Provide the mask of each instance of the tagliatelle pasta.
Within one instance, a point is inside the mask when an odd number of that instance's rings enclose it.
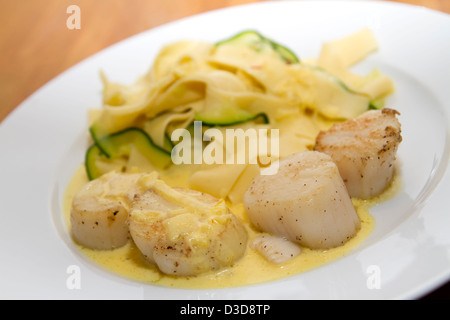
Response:
[[[290,50],[270,40],[264,43],[254,42],[254,31],[244,32],[235,37],[215,44],[211,43],[185,40],[166,45],[157,56],[149,71],[130,86],[112,82],[103,74],[103,108],[91,128],[94,140],[104,153],[101,142],[103,138],[131,128],[138,128],[147,134],[151,143],[169,155],[177,142],[171,139],[172,133],[178,129],[192,130],[192,123],[197,120],[202,122],[206,128],[216,127],[223,132],[228,128],[266,128],[279,130],[279,154],[273,155],[272,161],[312,148],[317,134],[337,122],[356,117],[371,108],[380,107],[384,98],[392,92],[393,84],[389,78],[376,70],[367,75],[356,75],[348,69],[378,48],[371,30],[365,29],[352,35],[324,45],[319,58],[306,61],[297,58]],[[213,166],[206,164],[192,165],[187,171],[189,187],[235,202],[242,201],[240,193],[258,172],[254,163],[232,165],[218,164]],[[146,171],[150,168],[170,175],[171,167],[158,168],[153,165],[151,160],[139,154],[139,148],[131,148],[124,160],[111,159],[109,154],[99,160],[94,157],[90,164],[102,163],[104,169],[95,172],[108,171],[118,163],[121,171]]]

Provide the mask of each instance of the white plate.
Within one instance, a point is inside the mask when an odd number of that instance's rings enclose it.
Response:
[[[379,2],[296,2],[267,2],[215,11],[171,23],[145,32],[119,43],[84,61],[56,78],[35,93],[13,112],[0,126],[0,299],[90,299],[94,298],[111,299],[400,299],[417,298],[450,279],[450,215],[448,203],[450,175],[446,168],[449,162],[450,62],[450,16],[422,8]],[[302,57],[316,57],[323,42],[349,34],[367,26],[371,27],[380,43],[380,50],[359,66],[359,70],[368,70],[376,66],[395,80],[397,91],[388,104],[400,111],[404,138],[399,151],[404,187],[397,197],[372,210],[377,222],[376,230],[362,246],[347,256],[315,270],[279,281],[241,288],[214,290],[177,290],[138,283],[119,277],[97,267],[82,257],[72,245],[62,220],[61,202],[62,194],[73,171],[83,162],[86,131],[86,109],[101,105],[101,84],[98,73],[101,68],[112,79],[121,82],[131,82],[146,71],[162,45],[180,39],[219,40],[245,29],[256,29],[290,47]],[[70,279],[70,266],[77,266],[81,272],[81,289],[70,289],[66,282]],[[379,276],[379,286],[374,286],[373,276]]]

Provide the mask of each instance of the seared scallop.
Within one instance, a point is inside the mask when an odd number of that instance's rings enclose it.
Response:
[[[134,197],[141,192],[136,183],[141,175],[139,174],[120,174],[112,172],[88,183],[78,191],[74,198],[72,203],[70,219],[73,238],[80,244],[88,248],[104,250],[117,248],[126,244],[130,237],[127,222],[129,208]]]
[[[366,199],[376,196],[383,192],[392,180],[395,170],[395,163],[398,146],[402,140],[401,131],[401,125],[397,117],[398,111],[386,108],[381,110],[371,110],[354,119],[335,125],[327,131],[320,132],[316,140],[315,150],[326,153],[330,156],[337,165],[351,197]]]
[[[253,180],[244,196],[244,204],[250,221],[259,229],[273,235],[281,237],[305,247],[316,249],[325,249],[340,246],[355,235],[360,227],[360,221],[336,165],[328,155],[314,151],[305,151],[293,155],[281,161],[278,173],[274,175],[259,175]]]
[[[142,182],[148,190],[134,202],[129,217],[129,230],[136,245],[148,261],[156,265],[160,271],[166,274],[180,276],[192,276],[230,266],[240,259],[244,255],[247,244],[247,231],[240,221],[228,208],[224,202],[206,194],[188,189],[174,189],[168,186],[162,181],[150,177]]]
[[[298,256],[301,252],[300,246],[290,241],[283,238],[266,234],[263,234],[253,239],[249,242],[249,246],[253,249],[260,253],[264,258],[272,263],[277,264],[284,263]]]

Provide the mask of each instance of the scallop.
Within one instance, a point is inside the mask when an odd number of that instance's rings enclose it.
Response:
[[[401,131],[401,124],[397,118],[398,112],[392,109],[386,108],[380,110],[370,110],[358,117],[333,126],[327,131],[320,132],[316,140],[315,150],[328,154],[337,165],[351,197],[366,199],[374,197],[382,193],[391,182],[395,173],[395,162],[399,145],[402,140]]]
[[[253,249],[260,253],[266,259],[272,263],[277,264],[285,263],[290,260],[298,256],[301,252],[300,246],[286,239],[266,234],[255,237],[250,241],[249,246]]]
[[[121,174],[112,172],[94,180],[89,182],[78,191],[74,197],[72,204],[70,217],[72,236],[76,242],[88,248],[102,250],[114,249],[122,246],[126,244],[130,238],[127,222],[129,212],[129,208],[134,198],[142,191],[137,186],[137,182],[141,176],[140,174]]]
[[[238,218],[230,211],[225,202],[207,194],[188,189],[170,188],[163,181],[148,179],[145,183],[147,191],[134,201],[129,217],[129,229],[135,244],[149,262],[157,266],[162,273],[177,276],[192,276],[216,270],[233,265],[244,255],[247,245],[247,231]]]
[[[256,228],[273,235],[281,237],[305,247],[316,249],[326,249],[342,245],[355,235],[360,228],[360,222],[359,218],[336,165],[328,155],[315,151],[304,151],[281,160],[278,172],[273,175],[259,175],[253,180],[244,196],[244,203],[249,219]]]

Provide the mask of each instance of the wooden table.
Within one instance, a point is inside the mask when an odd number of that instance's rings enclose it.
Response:
[[[33,92],[57,75],[87,57],[110,45],[135,34],[174,20],[215,9],[262,1],[260,0],[0,0],[0,90],[1,94],[0,115],[0,123],[17,106]],[[450,0],[401,0],[396,2],[418,5],[445,12],[450,14]],[[67,8],[75,3],[82,9],[82,28],[78,30],[69,30],[66,24],[68,16]],[[450,299],[450,284],[426,297]]]

